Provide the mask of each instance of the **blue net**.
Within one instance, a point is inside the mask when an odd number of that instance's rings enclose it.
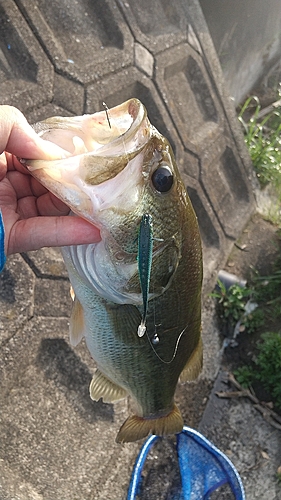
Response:
[[[182,432],[177,435],[177,454],[181,478],[181,485],[179,485],[178,491],[173,497],[174,500],[208,500],[211,494],[220,488],[224,485],[228,484],[233,494],[234,500],[245,500],[245,496],[241,480],[235,468],[229,459],[200,433],[185,426]],[[127,496],[127,500],[134,500],[139,496],[141,482],[142,472],[146,458],[152,446],[160,438],[152,434],[146,441],[142,447],[135,463]]]

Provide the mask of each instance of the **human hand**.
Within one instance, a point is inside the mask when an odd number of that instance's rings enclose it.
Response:
[[[54,144],[40,138],[28,123],[20,111],[14,107],[1,105],[0,110],[0,154],[0,194],[0,208],[4,222],[5,238],[4,242],[6,255],[38,249],[43,247],[93,243],[100,240],[99,230],[91,224],[79,217],[68,217],[69,208],[33,178],[23,165],[17,160],[16,156],[23,158],[52,160],[63,157],[63,150]]]

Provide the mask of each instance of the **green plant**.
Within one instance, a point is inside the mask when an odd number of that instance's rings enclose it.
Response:
[[[264,341],[258,344],[259,353],[255,362],[257,369],[254,377],[261,382],[265,388],[269,391],[273,398],[277,407],[281,409],[281,332],[267,332],[261,336]]]
[[[247,315],[245,315],[242,319],[242,323],[247,333],[252,333],[254,332],[259,328],[264,325],[265,321],[264,315],[264,311],[260,308],[259,307],[256,309],[251,313]]]
[[[257,275],[253,277],[252,281],[254,285],[252,285],[255,290],[255,296],[258,303],[260,304],[266,315],[274,319],[281,318],[281,275],[280,262],[276,263],[276,268],[271,275],[265,276],[261,276]]]
[[[261,276],[255,273],[251,281],[251,286],[243,289],[235,285],[227,290],[223,284],[219,282],[219,287],[212,295],[217,298],[220,309],[220,314],[224,319],[232,316],[241,320],[240,331],[244,328],[245,332],[252,333],[266,323],[275,326],[277,323],[279,328],[281,317],[281,279],[280,260],[275,265],[271,274],[265,276]],[[255,358],[251,360],[251,363],[238,368],[234,373],[239,383],[244,387],[248,387],[255,383],[259,383],[271,396],[276,408],[281,409],[281,331],[263,333],[260,337],[261,341],[257,345],[257,353]],[[260,305],[249,314],[245,314],[249,304],[249,299],[254,299]]]
[[[210,295],[217,300],[218,313],[222,321],[235,325],[237,321],[242,319],[243,325],[247,325],[247,329],[253,331],[262,321],[260,314],[256,314],[256,311],[246,316],[246,311],[245,307],[250,298],[253,298],[254,290],[247,287],[243,287],[237,284],[232,285],[227,289],[224,284],[218,279],[217,287],[215,291]]]
[[[265,300],[271,299],[277,295],[280,295],[281,289],[281,269],[277,269],[270,274],[266,276],[262,276],[256,275],[253,279],[253,283],[256,289],[257,294],[258,298]]]
[[[244,365],[233,372],[237,380],[243,387],[248,388],[252,383],[255,378],[255,374],[253,368],[247,365]]]
[[[239,383],[244,387],[248,387],[255,381],[260,382],[267,391],[268,391],[272,398],[276,407],[281,409],[281,332],[268,332],[261,335],[262,341],[257,345],[259,352],[254,362],[253,366],[245,365],[237,369],[234,373]]]
[[[246,101],[242,107],[238,117],[238,119],[242,125],[244,130],[245,141],[248,147],[253,164],[262,187],[270,182],[275,188],[279,199],[281,196],[281,108],[278,108],[265,116],[264,118],[260,118],[261,105],[257,97],[251,96]],[[254,104],[254,112],[249,120],[245,120],[244,116],[252,109]]]

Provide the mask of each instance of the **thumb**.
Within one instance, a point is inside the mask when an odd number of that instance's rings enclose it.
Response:
[[[17,108],[11,106],[3,105],[0,108],[0,154],[4,151],[9,152],[16,156],[22,158],[51,160],[65,157],[67,153],[61,148],[51,142],[41,139],[29,124],[24,116]]]

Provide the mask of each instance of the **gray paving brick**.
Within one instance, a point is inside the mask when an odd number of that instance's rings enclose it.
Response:
[[[162,95],[169,110],[178,133],[185,147],[195,153],[200,154],[203,148],[222,134],[221,128],[223,119],[222,109],[214,92],[202,58],[197,52],[186,43],[172,48],[157,56],[156,61],[156,79]]]
[[[57,279],[56,278],[68,280],[68,276],[61,253],[60,248],[43,248],[38,250],[29,252],[27,254],[23,254],[22,257],[38,278],[53,279]]]
[[[181,2],[176,0],[172,4],[163,0],[155,0],[151,3],[150,0],[142,0],[141,4],[138,0],[125,1],[119,0],[119,4],[130,27],[137,41],[149,50],[154,54],[162,51],[173,45],[180,43],[186,36],[186,20]]]
[[[48,102],[52,97],[53,76],[54,72],[52,65],[44,53],[40,45],[32,33],[30,28],[13,1],[5,0],[1,0],[0,9],[0,103],[13,105],[20,108],[24,112],[33,107],[39,106],[44,102]]]
[[[0,320],[0,344],[13,336],[17,331],[23,327],[28,320],[32,317],[34,308],[34,297],[35,275],[29,267],[24,261],[20,255],[15,255],[10,257],[3,271],[0,275],[0,311],[1,315]]]
[[[221,143],[220,148],[216,142],[213,149],[217,151],[217,155],[213,161],[208,160],[206,165],[203,161],[201,176],[201,182],[213,208],[214,212],[217,216],[221,224],[226,235],[231,238],[237,238],[241,231],[241,221],[247,217],[249,206],[252,201],[253,196],[248,182],[246,177],[246,173],[237,154],[227,143]],[[216,178],[216,183],[211,181]]]
[[[30,0],[17,0],[17,2],[40,42],[44,48],[57,71],[66,75],[72,80],[84,83],[92,82],[100,78],[105,74],[113,71],[133,61],[133,49],[131,33],[114,1],[106,0],[95,0],[94,4],[89,0],[82,2],[70,2],[66,0],[55,0],[51,2],[30,2]]]
[[[67,78],[56,73],[54,77],[54,91],[53,102],[58,106],[64,109],[69,111],[72,115],[82,115],[84,111],[85,90],[84,86],[79,83],[71,81]]]
[[[46,103],[48,104],[43,104],[41,107],[34,109],[31,110],[26,113],[27,118],[30,123],[33,124],[46,118],[53,116],[71,116],[74,114],[69,111],[53,103]]]

